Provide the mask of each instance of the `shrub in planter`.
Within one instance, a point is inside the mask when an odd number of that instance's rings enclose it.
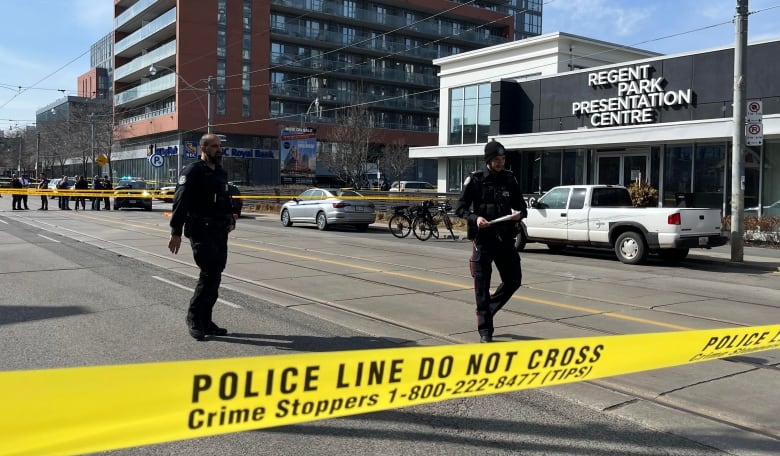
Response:
[[[635,207],[655,207],[658,203],[658,191],[650,185],[649,181],[645,180],[644,181],[640,178],[631,183],[627,188],[631,196],[632,202]]]

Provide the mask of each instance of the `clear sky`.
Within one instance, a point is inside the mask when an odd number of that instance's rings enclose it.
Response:
[[[89,70],[89,47],[111,31],[113,23],[113,0],[2,0],[3,26],[0,30],[0,61],[4,63],[0,78],[0,129],[7,132],[9,127],[34,123],[37,110],[67,95],[76,95],[76,78]],[[735,30],[732,22],[737,0],[544,0],[543,33],[560,31],[667,54],[686,52],[733,45],[735,41]],[[780,0],[749,0],[749,11],[756,12],[749,17],[749,41],[780,37]]]

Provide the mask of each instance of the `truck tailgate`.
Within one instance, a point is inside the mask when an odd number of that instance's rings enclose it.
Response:
[[[720,210],[716,209],[690,208],[680,208],[681,221],[680,230],[681,235],[704,234],[721,234],[722,224]]]

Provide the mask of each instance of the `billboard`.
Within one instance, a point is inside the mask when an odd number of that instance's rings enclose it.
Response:
[[[283,184],[288,184],[301,183],[310,185],[313,180],[316,169],[316,155],[317,149],[316,130],[311,128],[286,127],[280,134],[280,155],[281,179]]]

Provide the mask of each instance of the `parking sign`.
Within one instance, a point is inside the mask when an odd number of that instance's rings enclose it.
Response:
[[[164,157],[160,155],[156,154],[150,156],[148,160],[153,167],[159,167],[163,166],[164,162]]]

